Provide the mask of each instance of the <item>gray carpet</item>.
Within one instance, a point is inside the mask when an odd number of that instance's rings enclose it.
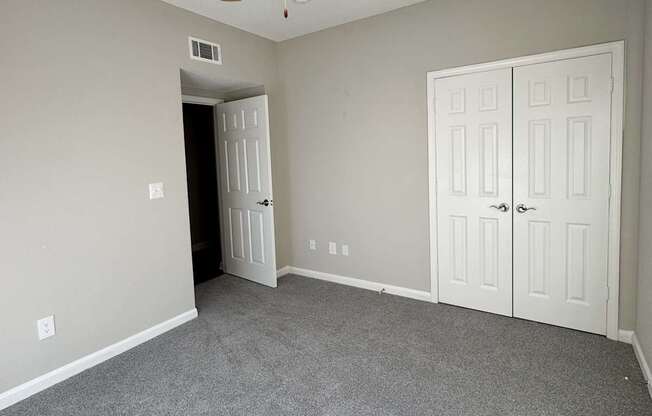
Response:
[[[52,415],[415,415],[629,415],[652,415],[652,405],[631,347],[595,335],[448,306],[431,304],[294,276],[286,276],[275,291],[234,277],[223,277],[197,287],[199,318],[10,408],[0,414],[7,416]]]

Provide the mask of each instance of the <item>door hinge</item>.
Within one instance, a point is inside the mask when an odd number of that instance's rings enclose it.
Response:
[[[612,76],[611,75],[610,82],[610,91],[612,94],[615,88],[615,78]]]

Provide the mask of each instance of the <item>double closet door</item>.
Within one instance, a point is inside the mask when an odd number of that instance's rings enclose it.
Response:
[[[612,72],[611,53],[437,79],[435,85],[436,170],[437,180],[437,234],[439,290],[440,302],[602,334],[606,334],[607,270]]]

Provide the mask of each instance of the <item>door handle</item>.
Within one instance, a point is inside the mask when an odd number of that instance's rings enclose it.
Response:
[[[502,212],[508,212],[510,207],[509,206],[507,203],[502,203],[498,205],[490,205],[490,208],[493,208],[498,210]]]
[[[534,207],[527,207],[526,205],[522,204],[518,204],[516,207],[516,211],[521,214],[531,210],[536,210],[536,208]]]
[[[262,201],[258,201],[257,204],[263,206],[273,206],[273,200],[264,199],[266,200]]]

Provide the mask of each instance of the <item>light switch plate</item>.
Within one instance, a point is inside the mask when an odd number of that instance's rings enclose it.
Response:
[[[329,254],[333,255],[337,255],[337,244],[334,242],[329,242]]]
[[[149,184],[149,196],[150,200],[164,198],[164,184],[160,182],[158,183],[153,183]]]
[[[46,317],[41,319],[37,321],[37,325],[38,339],[41,340],[54,336],[56,332],[54,317],[53,315]]]
[[[341,252],[343,256],[349,256],[349,246],[345,244],[341,246]]]

